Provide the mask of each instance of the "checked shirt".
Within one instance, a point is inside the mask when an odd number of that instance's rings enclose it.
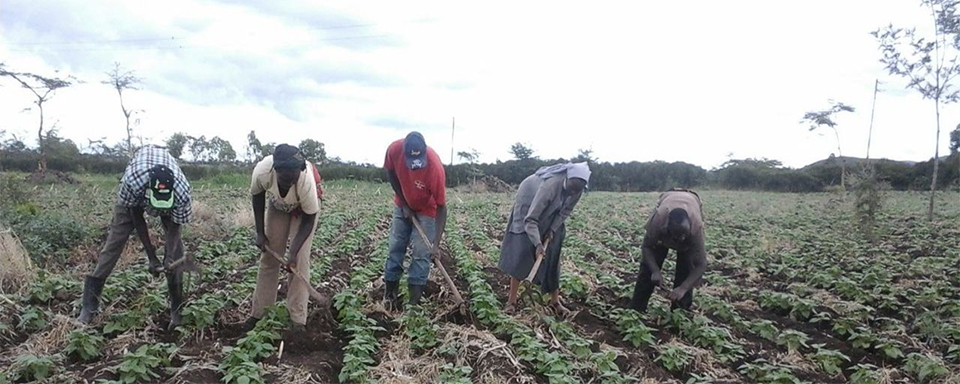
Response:
[[[192,213],[190,192],[191,188],[187,178],[179,167],[176,160],[165,149],[153,146],[146,146],[138,150],[128,165],[122,177],[118,195],[118,204],[125,207],[143,207],[148,214],[156,216],[157,212],[153,211],[148,205],[146,195],[150,177],[149,170],[156,165],[164,165],[173,171],[175,180],[174,189],[175,198],[174,207],[169,214],[174,222],[181,225],[189,223]]]

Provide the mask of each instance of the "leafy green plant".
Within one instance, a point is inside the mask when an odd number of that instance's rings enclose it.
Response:
[[[853,372],[850,377],[850,384],[879,384],[879,374],[877,371],[877,367],[871,364],[858,364],[848,369]]]
[[[926,383],[945,376],[950,373],[949,371],[939,359],[918,353],[910,353],[907,357],[903,369],[908,373],[915,377],[919,382]]]
[[[901,348],[903,345],[899,341],[883,338],[879,338],[874,345],[874,346],[878,351],[882,352],[884,356],[890,359],[900,359],[904,358],[904,354]]]
[[[170,366],[172,358],[178,348],[174,345],[166,343],[159,343],[157,344],[146,344],[139,347],[135,352],[125,354],[121,363],[115,368],[118,375],[118,381],[127,384],[158,379],[162,377],[156,372],[161,368]]]
[[[781,332],[777,340],[777,344],[783,346],[787,347],[788,350],[793,351],[797,351],[801,348],[808,348],[807,341],[809,341],[809,336],[802,332],[794,330],[786,330]]]
[[[624,336],[624,340],[629,342],[635,347],[649,347],[654,345],[656,341],[653,333],[653,329],[645,325],[642,315],[634,310],[624,310],[615,310],[612,315],[617,321],[617,328]]]
[[[83,361],[91,361],[101,355],[101,348],[104,342],[104,338],[102,336],[81,330],[73,330],[68,336],[68,342],[64,352],[67,356],[76,357]]]
[[[746,363],[738,369],[743,375],[757,382],[763,383],[786,384],[799,384],[803,382],[792,373],[791,367],[777,364],[772,364],[764,359],[759,359],[750,363]]]
[[[422,307],[415,306],[408,309],[399,320],[401,327],[403,327],[405,335],[410,339],[412,349],[420,354],[427,350],[435,347],[440,343],[436,336],[439,330],[439,326],[430,321],[426,316]]]
[[[760,337],[770,341],[776,341],[777,337],[779,334],[779,330],[773,322],[765,319],[751,321],[748,326],[750,332]]]
[[[35,306],[27,306],[19,316],[19,322],[17,326],[19,330],[30,332],[39,330],[43,328],[48,324],[46,319],[48,314],[40,308]]]
[[[55,362],[49,357],[40,357],[32,355],[23,355],[16,358],[12,367],[11,367],[15,377],[23,381],[29,382],[46,379],[52,376],[57,370]]]
[[[689,353],[679,346],[673,345],[668,345],[659,350],[659,354],[655,360],[657,362],[663,367],[669,371],[677,373],[683,373],[690,362],[692,358]]]
[[[72,279],[68,279],[61,275],[42,272],[38,280],[28,286],[26,297],[33,303],[48,303],[56,297],[59,291],[76,293],[79,288],[79,283]]]
[[[225,384],[265,384],[265,380],[263,378],[263,370],[260,365],[249,360],[242,360],[234,364],[230,364],[224,371],[226,371],[222,380]]]
[[[104,326],[103,331],[104,336],[118,333],[122,333],[141,326],[146,319],[146,315],[137,310],[128,310],[122,312],[116,313],[109,316]]]
[[[574,299],[581,300],[585,299],[589,292],[589,288],[580,276],[568,273],[566,274],[561,274],[560,283],[564,290],[566,296]]]
[[[447,362],[441,369],[440,382],[444,383],[459,384],[471,384],[470,376],[473,371],[471,367],[467,366],[458,366]]]
[[[816,350],[816,352],[808,355],[808,358],[817,363],[821,370],[828,375],[835,376],[843,373],[841,365],[845,362],[850,362],[850,358],[840,352],[823,348],[824,344],[818,344],[813,346]]]

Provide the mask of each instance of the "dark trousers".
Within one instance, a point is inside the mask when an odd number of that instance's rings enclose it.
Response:
[[[130,209],[117,204],[114,208],[114,213],[107,238],[100,252],[96,268],[89,276],[99,279],[105,279],[111,274],[121,255],[131,235],[136,231]],[[164,259],[168,262],[172,262],[183,257],[184,249],[180,230],[173,233],[167,229],[174,223],[167,217],[161,217],[161,222],[165,231],[165,238]]]
[[[651,280],[652,272],[645,262],[642,261],[630,307],[640,312],[645,312],[648,306],[649,299],[656,287]],[[678,251],[675,276],[674,281],[674,288],[680,286],[693,269],[693,265],[690,259],[685,252]],[[680,308],[690,310],[693,300],[693,287],[679,301],[671,303],[671,309]],[[654,250],[655,258],[658,268],[661,268],[666,258],[669,249],[664,247],[659,250]]]

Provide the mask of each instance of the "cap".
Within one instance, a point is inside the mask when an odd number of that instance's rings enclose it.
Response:
[[[171,169],[163,165],[157,165],[149,170],[149,184],[146,191],[148,203],[152,208],[160,210],[167,210],[173,208],[175,198],[174,195],[174,174]]]
[[[409,169],[414,170],[422,169],[427,167],[427,148],[423,136],[418,132],[414,131],[406,136],[403,147],[406,164]]]

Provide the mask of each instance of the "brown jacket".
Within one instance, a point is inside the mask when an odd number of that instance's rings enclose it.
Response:
[[[695,191],[675,189],[661,193],[658,204],[647,223],[644,244],[651,247],[665,247],[682,251],[704,252],[704,220],[702,210],[702,203],[699,196]],[[675,245],[665,244],[662,238],[666,230],[670,211],[677,208],[682,208],[687,211],[691,224],[691,235],[685,244]]]

